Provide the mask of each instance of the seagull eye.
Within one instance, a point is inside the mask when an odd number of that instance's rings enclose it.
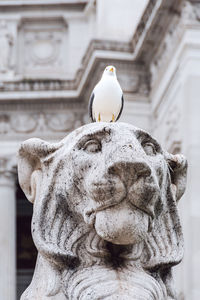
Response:
[[[101,151],[101,144],[98,140],[94,139],[93,139],[91,140],[90,140],[86,142],[85,143],[83,146],[83,150],[86,150],[84,151],[95,153]]]
[[[142,146],[146,154],[152,156],[156,155],[157,152],[156,147],[153,143],[149,142],[144,142],[143,141]]]

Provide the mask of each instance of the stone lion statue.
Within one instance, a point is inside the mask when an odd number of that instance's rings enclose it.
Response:
[[[31,139],[24,142],[21,146],[19,152],[19,164],[18,168],[20,184],[29,201],[33,202],[32,234],[34,242],[38,250],[38,257],[32,282],[22,296],[22,300],[77,300],[118,299],[155,300],[176,299],[176,293],[173,286],[171,268],[182,260],[183,252],[183,238],[177,210],[177,202],[185,191],[187,162],[183,155],[172,155],[164,151],[155,139],[146,132],[127,123],[107,123],[100,122],[86,125],[74,131],[59,143],[51,144],[39,139]]]

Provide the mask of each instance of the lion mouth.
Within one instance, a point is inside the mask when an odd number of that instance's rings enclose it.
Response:
[[[96,215],[98,212],[103,211],[109,208],[119,205],[119,202],[113,202],[113,199],[110,199],[106,204],[88,209],[87,208],[84,210],[84,214],[83,216],[86,223],[91,226],[94,226],[95,223]],[[127,201],[127,197],[124,197],[121,201],[120,203],[124,202],[128,202],[133,211],[138,210],[142,212],[146,215],[152,220],[154,219],[154,215],[149,211],[136,205],[129,201]]]
[[[88,225],[94,226],[95,222],[96,214],[99,212],[118,205],[123,202],[128,203],[131,209],[135,211],[138,210],[148,216],[152,220],[155,218],[154,209],[153,210],[154,204],[159,198],[160,193],[156,185],[148,184],[143,187],[143,191],[138,194],[137,191],[134,191],[133,185],[128,191],[125,185],[124,186],[123,192],[119,193],[115,193],[110,197],[101,198],[98,202],[95,197],[90,199],[90,203],[89,208],[85,209],[83,214],[84,220]],[[148,195],[148,199],[145,198],[145,195]],[[104,195],[109,196],[105,192]],[[145,204],[146,201],[146,206]]]
[[[115,201],[113,204],[113,199],[109,199],[111,200],[108,200],[106,204],[98,206],[99,207],[96,207],[88,209],[86,208],[84,212],[84,221],[89,225],[94,226],[95,221],[96,213],[104,210],[111,207],[115,206],[119,204],[118,202],[116,203]],[[94,202],[93,199],[92,202]],[[122,200],[123,202],[123,199]]]

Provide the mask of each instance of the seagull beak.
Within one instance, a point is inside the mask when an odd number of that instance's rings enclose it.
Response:
[[[110,70],[112,73],[114,71],[113,67],[111,67]]]

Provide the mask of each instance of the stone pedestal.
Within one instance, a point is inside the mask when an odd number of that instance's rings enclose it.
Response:
[[[15,178],[16,178],[14,170],[11,164],[11,157],[1,157],[0,160],[0,246],[1,244],[0,251],[0,299],[5,300],[14,300],[16,296],[16,279],[16,256],[15,229],[16,225],[15,204]]]

